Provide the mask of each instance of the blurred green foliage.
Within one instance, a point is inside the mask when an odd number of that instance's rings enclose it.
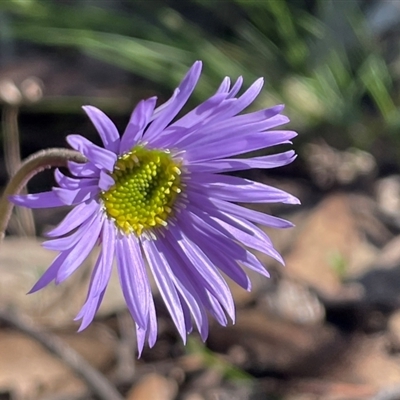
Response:
[[[214,1],[204,0],[172,1],[87,1],[11,0],[0,2],[0,13],[8,22],[8,39],[29,41],[58,48],[75,48],[94,57],[116,65],[170,89],[174,88],[194,60],[201,59],[204,63],[204,75],[195,94],[195,101],[202,100],[216,88],[224,76],[244,76],[246,86],[260,76],[266,77],[266,88],[258,99],[257,107],[265,107],[282,102],[286,104],[295,127],[303,133],[302,139],[309,140],[312,135],[321,136],[339,146],[354,146],[370,150],[378,137],[385,137],[397,144],[400,118],[396,88],[399,78],[398,67],[400,56],[397,50],[389,52],[385,46],[382,30],[373,28],[366,3],[357,0],[337,1],[332,0],[266,1],[238,0]]]
[[[243,385],[247,383],[251,384],[254,378],[247,372],[233,365],[207,348],[206,345],[197,338],[193,337],[189,337],[185,350],[187,355],[197,356],[200,362],[207,368],[215,370],[226,379]]]

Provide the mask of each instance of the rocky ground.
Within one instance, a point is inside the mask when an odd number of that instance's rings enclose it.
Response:
[[[51,286],[33,295],[25,295],[54,257],[53,253],[42,248],[40,244],[42,233],[58,222],[66,211],[42,210],[35,212],[36,236],[23,236],[34,232],[26,215],[16,215],[11,222],[7,238],[0,247],[0,400],[81,400],[85,399],[134,400],[399,400],[400,396],[400,178],[397,168],[381,169],[386,153],[376,159],[369,154],[354,150],[339,151],[318,140],[305,145],[300,136],[299,157],[294,164],[265,175],[255,171],[248,176],[287,190],[300,198],[303,204],[297,207],[261,206],[260,210],[291,219],[297,226],[291,230],[267,231],[287,262],[284,268],[262,255],[257,254],[271,273],[271,279],[261,278],[252,274],[253,290],[250,294],[231,284],[237,306],[237,323],[224,329],[212,322],[209,339],[203,345],[196,334],[192,334],[186,347],[181,342],[162,303],[156,294],[159,323],[159,339],[153,349],[145,349],[141,359],[137,361],[133,323],[128,314],[119,289],[118,279],[114,276],[95,322],[85,331],[77,333],[77,324],[73,320],[85,298],[89,276],[95,255],[66,283],[58,287]],[[71,100],[72,110],[96,97],[97,103],[126,92],[126,83],[96,79],[96,92],[90,84],[93,68],[85,57],[86,70],[59,59],[57,67],[27,60],[2,73],[23,89],[28,76],[35,76],[24,96],[46,94],[42,102],[22,105],[20,139],[23,157],[41,148],[64,145],[66,133],[84,133],[93,140],[94,130],[82,115],[58,114]],[[110,110],[110,103],[119,104],[117,122],[122,124],[134,97],[147,97],[151,94],[142,89],[124,100],[104,102]],[[30,191],[41,191],[47,187],[52,174],[46,173],[31,182]],[[5,185],[7,174],[4,161],[1,157],[0,184]],[[15,94],[5,80],[0,87],[0,94]],[[56,77],[45,71],[59,71]],[[83,91],[86,98],[75,97]],[[61,81],[67,86],[58,90]],[[98,82],[110,85],[104,89]],[[82,88],[82,81],[91,87]],[[7,145],[3,149],[7,157]]]
[[[232,285],[237,307],[237,323],[224,329],[213,322],[209,338],[204,345],[194,333],[185,348],[181,342],[158,296],[159,340],[153,349],[145,349],[141,360],[136,360],[133,324],[126,310],[117,281],[114,276],[100,313],[91,327],[77,334],[77,324],[72,321],[84,299],[90,270],[94,256],[67,283],[57,287],[51,286],[33,295],[25,294],[55,255],[40,247],[40,238],[9,236],[0,247],[0,399],[26,400],[99,399],[109,389],[119,392],[114,399],[141,400],[256,400],[260,399],[305,400],[400,400],[400,176],[392,175],[382,178],[376,172],[376,164],[370,155],[363,153],[339,152],[322,143],[316,143],[308,148],[308,162],[295,161],[308,173],[294,180],[289,168],[284,176],[267,177],[256,172],[251,176],[285,189],[301,198],[303,205],[298,207],[261,207],[265,211],[286,217],[297,223],[295,228],[283,231],[267,231],[287,262],[285,268],[258,254],[271,273],[271,280],[252,275],[253,291],[248,293]],[[60,217],[43,211],[35,215],[39,234]],[[106,389],[102,389],[103,378],[91,375],[94,369],[110,382]],[[15,219],[11,226],[19,230]],[[80,362],[80,356],[89,363]]]

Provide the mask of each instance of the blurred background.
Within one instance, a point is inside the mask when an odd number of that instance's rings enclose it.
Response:
[[[17,210],[9,226],[9,234],[0,251],[0,399],[27,400],[98,399],[102,390],[85,377],[78,377],[68,357],[60,359],[38,344],[48,334],[54,335],[66,352],[77,351],[94,369],[127,400],[279,400],[400,400],[400,61],[400,2],[371,0],[148,0],[0,0],[0,102],[2,119],[1,132],[0,183],[3,187],[22,159],[40,149],[65,146],[67,134],[80,133],[94,141],[100,140],[80,106],[91,103],[108,113],[122,132],[137,101],[157,94],[160,103],[166,100],[194,61],[203,60],[203,74],[186,111],[214,93],[223,78],[243,76],[246,88],[261,75],[266,85],[252,108],[257,109],[285,103],[285,113],[291,118],[290,129],[299,131],[294,146],[300,157],[291,165],[277,170],[248,172],[246,176],[287,190],[302,200],[300,208],[262,205],[257,209],[294,220],[296,229],[268,232],[287,262],[285,268],[257,253],[271,273],[271,280],[254,278],[251,294],[231,285],[238,308],[236,325],[223,328],[211,323],[210,339],[203,345],[195,333],[184,348],[161,302],[157,300],[160,337],[154,349],[145,349],[142,359],[136,360],[133,327],[115,279],[93,325],[77,335],[77,324],[72,321],[84,299],[93,256],[69,282],[56,288],[50,287],[32,296],[25,295],[55,255],[39,246],[43,232],[58,223],[67,210],[39,210],[33,215],[25,210]],[[28,186],[30,192],[46,191],[54,184],[51,170],[34,177]],[[39,341],[23,323],[28,315],[41,330]]]

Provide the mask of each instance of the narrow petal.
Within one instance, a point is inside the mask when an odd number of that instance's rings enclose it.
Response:
[[[143,329],[139,328],[136,323],[137,331],[137,338],[138,358],[140,358],[144,345],[145,341],[147,340],[150,348],[154,347],[157,337],[157,321],[154,303],[153,298],[151,292],[150,292],[148,297],[149,305],[148,325],[147,329]]]
[[[216,94],[219,93],[228,93],[230,87],[231,81],[229,77],[225,77],[221,83],[219,87],[216,92]]]
[[[167,128],[164,132],[167,134],[176,127],[188,129],[196,125],[197,127],[201,124],[205,123],[209,117],[216,113],[218,109],[217,107],[226,99],[227,93],[217,93],[198,106],[174,123]]]
[[[99,257],[98,256],[99,261],[97,266],[92,275],[92,281],[90,286],[89,297],[96,297],[101,295],[101,294],[106,288],[111,276],[113,260],[114,260],[115,248],[115,237],[116,233],[114,224],[111,220],[105,219],[103,225],[101,235],[101,240],[103,244]]]
[[[118,131],[114,124],[106,114],[97,108],[92,106],[82,106],[83,109],[89,117],[99,134],[106,149],[114,153],[118,153],[119,144],[120,140]]]
[[[266,169],[275,168],[287,165],[293,162],[297,156],[293,150],[289,150],[289,151],[281,153],[264,156],[242,159],[228,159],[212,160],[201,163],[194,163],[189,166],[189,170],[192,172],[198,172],[202,173],[206,172],[219,173],[244,170],[255,168],[262,169]]]
[[[176,227],[171,227],[169,231],[173,236],[176,242],[180,248],[186,255],[196,269],[204,279],[207,290],[218,299],[218,300],[224,307],[231,319],[234,320],[234,305],[231,293],[225,281],[215,267],[198,246],[189,240],[180,230],[178,231]]]
[[[229,92],[228,97],[228,98],[232,98],[236,96],[237,92],[238,93],[242,86],[243,82],[243,77],[241,76],[239,76],[235,83]]]
[[[208,278],[203,277],[196,268],[193,268],[193,263],[187,256],[186,252],[182,251],[176,244],[175,238],[168,231],[162,241],[167,249],[165,253],[169,260],[171,268],[180,281],[199,299],[199,305],[200,303],[219,321],[227,321],[222,308],[217,301],[219,307],[213,307],[216,305],[210,301],[210,294],[206,287],[209,287]],[[198,321],[195,316],[195,321],[203,341],[208,337],[208,325],[207,316],[204,309],[200,306],[200,310],[202,314],[202,319]]]
[[[196,136],[192,135],[189,141],[185,142],[185,147],[188,151],[192,148],[200,148],[200,146],[213,144],[214,145],[224,145],[224,143],[231,141],[235,138],[239,139],[248,137],[255,133],[263,133],[283,124],[288,121],[287,117],[280,115],[267,119],[258,117],[253,121],[251,116],[247,115],[234,117],[220,122],[221,123],[210,124],[198,131]],[[242,117],[246,117],[243,121]]]
[[[90,217],[94,213],[100,211],[100,205],[95,201],[91,201],[87,203],[82,203],[73,208],[60,224],[45,234],[50,237],[55,237],[64,235],[70,232],[79,226]]]
[[[56,285],[62,282],[70,276],[83,262],[88,256],[94,247],[99,237],[100,232],[104,221],[104,217],[100,217],[95,219],[94,219],[93,223],[84,228],[86,234],[83,240],[77,242],[77,244],[66,252],[67,256],[58,271],[56,281]]]
[[[101,260],[101,256],[99,256],[96,261],[91,277],[87,298],[84,304],[81,309],[77,315],[74,319],[75,321],[82,320],[78,333],[85,329],[92,322],[97,311],[100,305],[105,293],[105,289],[98,295],[94,295],[92,289],[93,281],[95,274],[97,274]]]
[[[286,228],[293,227],[292,223],[286,220],[266,214],[253,210],[234,204],[222,200],[214,199],[209,200],[222,210],[227,213],[242,217],[254,222],[267,226],[275,228]]]
[[[193,195],[188,189],[186,192],[189,201],[190,207],[194,207],[198,210],[201,210],[205,213],[209,214],[210,217],[215,220],[221,220],[249,234],[259,238],[263,241],[264,240],[268,243],[272,244],[270,240],[267,235],[261,235],[262,231],[254,224],[246,219],[241,218],[237,216],[232,215],[223,211],[210,200],[210,198],[200,195],[196,191]]]
[[[197,190],[201,193],[205,193],[209,196],[228,201],[247,203],[269,203],[280,202],[286,204],[299,204],[299,199],[284,191],[268,185],[242,178],[232,176],[204,173],[199,174],[191,174],[192,183],[191,188]]]
[[[57,187],[53,188],[54,193],[60,200],[64,205],[73,205],[88,201],[93,199],[97,199],[100,191],[98,185],[94,185],[92,186],[84,187],[73,190],[66,189]]]
[[[255,237],[233,226],[228,224],[220,220],[216,222],[218,222],[221,226],[224,229],[228,232],[234,237],[241,243],[249,248],[259,251],[275,259],[279,262],[284,265],[284,261],[279,253],[272,245],[265,241],[262,241]],[[262,272],[258,271],[259,272],[268,277],[269,277],[269,273],[263,269]],[[240,260],[243,262],[245,260]]]
[[[82,320],[78,332],[80,332],[87,328],[92,322],[100,306],[104,296],[106,289],[104,289],[99,295],[95,296],[90,296],[85,303],[78,314],[74,319],[75,321]]]
[[[77,177],[99,177],[100,169],[90,162],[84,163],[77,163],[72,161],[68,161],[68,167],[72,175],[73,175]]]
[[[290,120],[287,117],[279,114],[281,107],[277,106],[251,113],[227,118],[226,114],[230,109],[235,99],[224,99],[224,101],[217,105],[208,118],[199,120],[198,124],[193,124],[189,130],[178,139],[177,145],[181,148],[189,152],[192,148],[199,149],[200,146],[214,144],[222,147],[226,141],[231,142],[235,137],[242,138],[253,133],[269,130],[286,123]],[[180,124],[178,120],[176,124]]]
[[[163,109],[158,116],[151,124],[144,135],[144,139],[150,143],[175,117],[185,104],[192,93],[197,83],[200,76],[202,64],[200,61],[196,61],[184,78],[178,88],[174,100]]]
[[[264,78],[259,78],[238,98],[237,98],[235,102],[226,114],[226,118],[229,118],[239,113],[249,106],[256,98],[259,94],[264,84]],[[234,91],[231,92],[234,93]]]
[[[185,218],[180,218],[179,225],[190,240],[196,243],[202,250],[210,260],[217,267],[241,287],[249,291],[251,288],[251,284],[249,278],[236,262],[239,260],[245,260],[247,251],[243,248],[237,247],[236,243],[226,238],[221,232],[209,225],[199,217],[197,218],[186,211]]]
[[[185,149],[200,137],[203,138],[207,127],[211,126],[223,120],[225,110],[229,108],[231,100],[226,100],[227,94],[223,93],[224,94],[216,94],[201,105],[168,127],[155,138],[152,140],[152,146],[166,148],[172,147],[181,149]]]
[[[156,341],[157,337],[157,321],[155,307],[153,297],[151,292],[149,292],[149,311],[148,332],[148,344],[151,349],[154,345]]]
[[[31,294],[35,292],[40,290],[56,279],[58,271],[65,260],[68,254],[67,252],[63,252],[58,255],[50,266],[40,278],[28,293],[29,294]]]
[[[108,171],[112,171],[115,163],[117,159],[117,155],[113,152],[106,149],[100,147],[94,144],[87,139],[79,135],[69,135],[67,138],[68,143],[70,144],[72,148],[80,152],[99,169],[105,169]]]
[[[182,308],[178,294],[171,278],[171,271],[166,260],[164,255],[159,253],[153,242],[143,238],[142,243],[145,254],[154,278],[161,295],[172,318],[184,343],[186,342],[186,331]]]
[[[110,174],[104,171],[101,171],[100,174],[100,178],[98,184],[99,188],[104,191],[106,191],[112,187],[115,183],[114,179],[110,176]]]
[[[238,137],[234,140],[226,138],[222,143],[215,143],[205,144],[197,148],[193,148],[185,152],[185,158],[188,163],[200,162],[228,157],[266,148],[280,144],[291,143],[290,140],[298,134],[293,131],[269,131],[267,132],[256,132]]]
[[[50,250],[64,251],[69,249],[75,245],[79,241],[85,238],[82,237],[86,234],[87,227],[93,223],[94,219],[98,218],[97,213],[92,213],[91,216],[84,221],[78,230],[77,230],[71,235],[56,239],[52,239],[44,242],[42,244],[43,247]]]
[[[49,192],[45,192],[33,194],[23,195],[15,195],[9,196],[9,200],[15,205],[22,206],[35,209],[38,208],[48,208],[64,206],[66,204],[55,194],[54,190]]]
[[[135,236],[124,236],[121,234],[117,237],[116,245],[117,267],[121,286],[125,300],[132,316],[139,328],[146,330],[148,325],[149,303],[149,298],[151,291],[149,282],[138,240]]]
[[[130,120],[122,137],[120,146],[119,150],[119,154],[122,154],[131,150],[137,143],[142,137],[144,130],[148,124],[153,113],[156,103],[157,97],[152,97],[151,99],[145,100],[140,101],[134,110],[131,116]]]
[[[186,330],[186,334],[189,334],[193,332],[193,325],[190,311],[188,306],[185,301],[183,297],[178,293],[178,294],[182,307],[184,318]]]
[[[253,254],[246,250],[243,245],[260,251],[282,262],[282,258],[274,248],[268,236],[257,227],[247,221],[242,223],[230,215],[225,221],[209,215],[202,210],[191,204],[186,209],[187,215],[185,215],[186,219],[191,221],[186,224],[192,224],[192,230],[199,230],[203,232],[205,236],[210,238],[209,242],[216,245],[222,253],[232,259],[242,263],[251,263],[256,259]],[[250,226],[253,226],[249,233],[245,231]],[[269,276],[265,270],[263,275]],[[221,213],[218,217],[225,217]]]
[[[207,317],[201,305],[202,301],[200,296],[188,277],[182,269],[181,262],[174,249],[169,247],[168,241],[163,240],[155,240],[155,245],[160,253],[164,255],[171,270],[171,277],[177,290],[184,313],[186,332],[190,331],[191,324],[188,324],[190,318],[190,314],[193,315],[198,330],[203,338],[206,338],[208,334],[208,324]],[[187,314],[189,311],[189,317]]]
[[[57,168],[56,168],[54,172],[54,175],[55,179],[59,186],[65,189],[73,190],[85,187],[98,185],[97,184],[98,180],[97,178],[80,178],[78,179],[69,177],[65,175]]]
[[[225,201],[205,196],[197,192],[191,192],[189,188],[186,191],[190,204],[192,202],[201,209],[205,210],[215,216],[220,217],[220,212],[243,218],[253,222],[259,223],[259,224],[276,228],[288,228],[294,225],[290,222],[280,218],[271,216],[254,210]]]
[[[79,330],[80,331],[84,330],[93,320],[96,313],[102,301],[109,281],[110,280],[115,249],[115,227],[111,221],[105,220],[102,232],[102,242],[108,244],[102,247],[101,253],[97,259],[94,269],[91,276],[91,280],[89,286],[87,298],[85,303],[76,317],[75,320],[82,320]]]

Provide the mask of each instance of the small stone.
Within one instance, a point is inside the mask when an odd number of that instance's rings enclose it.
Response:
[[[178,390],[176,382],[161,375],[156,373],[152,373],[147,375],[136,384],[128,393],[126,397],[127,400],[172,400],[176,397]]]

